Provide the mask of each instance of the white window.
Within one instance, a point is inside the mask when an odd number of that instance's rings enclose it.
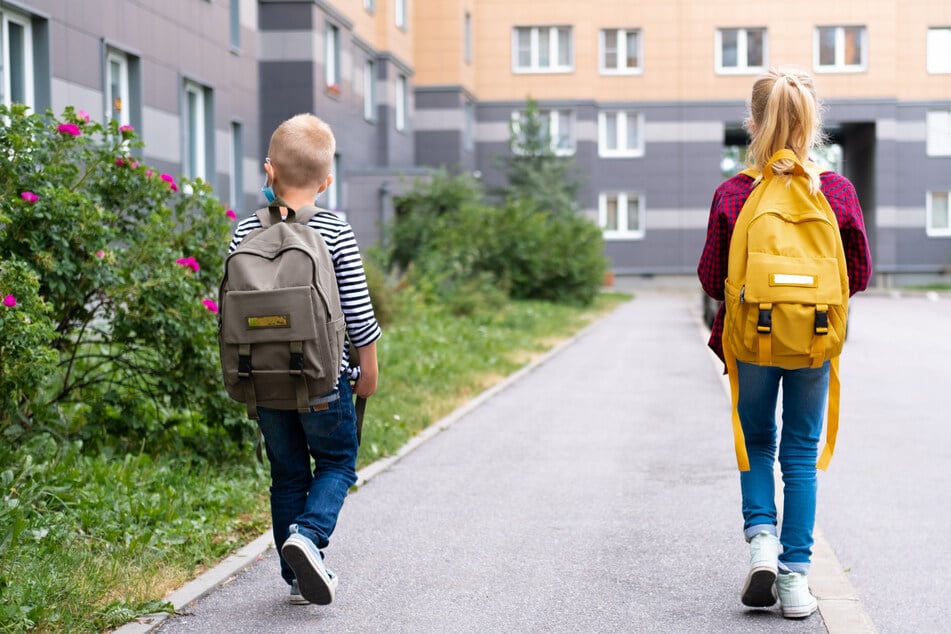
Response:
[[[396,82],[395,101],[395,126],[397,131],[404,131],[406,127],[407,101],[407,78],[403,75],[399,75]]]
[[[946,28],[929,28],[927,35],[927,71],[930,73],[951,73],[951,27]]]
[[[928,192],[926,212],[927,220],[926,227],[927,235],[937,237],[951,237],[951,211],[949,211],[949,199],[951,199],[951,192],[942,191],[940,192]]]
[[[110,50],[106,56],[106,93],[105,97],[106,103],[106,120],[116,120],[120,125],[129,125],[131,107],[129,89],[130,80],[129,61],[125,54],[118,51]]]
[[[325,84],[332,94],[339,94],[340,88],[339,65],[340,55],[339,30],[337,26],[328,24],[326,31],[325,77]]]
[[[607,111],[599,113],[599,155],[603,157],[638,157],[644,155],[644,119],[643,114],[633,111]]]
[[[639,239],[644,237],[644,209],[642,195],[635,193],[601,193],[599,197],[599,225],[602,230],[605,239]]]
[[[951,156],[951,110],[932,110],[927,112],[926,119],[926,152],[927,156]]]
[[[13,103],[21,103],[35,109],[34,85],[35,81],[34,74],[32,28],[30,20],[27,16],[5,10],[2,14],[2,32],[0,32],[0,47],[2,47],[3,103],[8,106]]]
[[[464,60],[466,64],[471,63],[472,59],[472,21],[470,12],[466,12],[464,16],[464,32],[463,36],[464,48]]]
[[[518,27],[513,30],[513,71],[518,72],[571,72],[573,68],[572,35],[571,27]]]
[[[233,49],[240,49],[241,43],[240,7],[241,0],[230,0],[230,44]]]
[[[375,12],[376,5],[375,0],[363,0],[363,5],[365,9],[369,12]]]
[[[183,119],[185,143],[185,154],[183,158],[183,172],[190,178],[200,178],[207,181],[207,158],[210,154],[207,145],[207,135],[206,116],[211,113],[207,103],[208,98],[204,87],[191,81],[186,81],[184,87],[184,115]]]
[[[398,28],[405,29],[407,24],[407,2],[410,0],[395,0],[395,23]]]
[[[374,60],[366,60],[364,67],[364,117],[366,121],[375,121],[377,115],[376,110],[377,106],[376,101],[376,66]]]
[[[641,61],[642,57],[641,48],[641,37],[639,29],[602,29],[600,33],[600,73],[605,74],[634,74],[642,72]]]
[[[724,28],[716,30],[715,57],[715,71],[722,74],[739,74],[760,72],[766,67],[766,28]]]
[[[244,152],[243,143],[243,127],[241,123],[236,121],[231,121],[230,156],[230,185],[229,190],[230,206],[238,212],[243,205],[243,156]]]
[[[574,154],[575,150],[574,114],[572,110],[540,110],[536,111],[541,125],[541,133],[549,138],[551,151],[557,155],[565,156]],[[524,140],[521,129],[526,113],[516,111],[511,114],[513,132],[523,141],[520,145],[524,145]]]
[[[867,62],[867,46],[866,29],[862,26],[835,26],[831,27],[817,27],[815,32],[814,53],[816,70],[826,72],[852,72],[865,70]]]

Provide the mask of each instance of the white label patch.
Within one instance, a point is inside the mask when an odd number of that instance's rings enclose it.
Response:
[[[774,274],[772,280],[774,285],[814,286],[816,285],[816,279],[814,276],[806,275],[782,274]]]

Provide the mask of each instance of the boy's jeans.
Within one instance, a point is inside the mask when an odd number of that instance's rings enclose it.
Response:
[[[266,451],[271,467],[271,510],[275,543],[278,553],[289,534],[289,526],[297,523],[299,532],[313,541],[319,550],[326,547],[349,489],[357,480],[355,469],[358,446],[356,434],[356,420],[350,384],[344,376],[338,382],[338,398],[327,403],[327,409],[300,414],[295,410],[280,410],[258,407],[259,425],[264,438]],[[281,556],[282,577],[289,583],[294,579],[294,573]],[[311,471],[311,457],[316,464]]]
[[[762,530],[776,535],[777,515],[774,485],[774,469],[777,428],[775,415],[780,381],[783,393],[781,438],[779,444],[779,460],[784,484],[782,529],[779,534],[783,550],[779,558],[782,570],[808,574],[816,510],[818,448],[823,424],[829,379],[829,362],[816,369],[789,370],[738,362],[739,401],[738,409],[750,462],[750,470],[740,474],[745,534],[748,540]]]

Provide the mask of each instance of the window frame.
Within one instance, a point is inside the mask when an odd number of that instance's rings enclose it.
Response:
[[[644,139],[645,117],[643,112],[635,110],[610,109],[599,111],[598,116],[598,155],[602,158],[639,158],[645,156],[645,143]],[[617,149],[608,149],[607,126],[607,118],[611,115],[617,116],[616,137]],[[637,127],[637,147],[633,148],[627,147],[627,131],[632,117]]]
[[[553,108],[538,108],[537,114],[540,119],[547,119],[547,127],[550,143],[549,148],[555,156],[573,156],[577,150],[577,135],[576,114],[573,108]],[[567,119],[569,123],[568,146],[564,147],[560,146],[562,114],[567,113]],[[511,112],[511,120],[515,133],[521,135],[520,126],[522,118],[526,113],[523,109]]]
[[[229,161],[230,165],[229,197],[232,209],[238,210],[243,207],[244,190],[243,165],[244,141],[244,133],[243,124],[239,121],[233,119],[230,123]]]
[[[395,26],[400,29],[406,30],[408,21],[408,4],[409,0],[394,0],[395,20]]]
[[[327,204],[326,209],[330,211],[337,211],[341,205],[341,186],[342,182],[339,178],[340,158],[340,153],[335,153],[332,159],[332,163],[330,173],[333,179],[326,191],[327,197]]]
[[[367,58],[364,62],[364,84],[363,107],[364,120],[373,123],[377,122],[376,70],[376,64],[375,60]]]
[[[208,178],[209,166],[209,157],[213,155],[213,148],[209,148],[207,143],[209,131],[207,125],[210,107],[208,90],[206,86],[186,78],[183,82],[183,105],[182,120],[183,138],[182,169],[183,174],[192,179],[200,178],[204,181],[210,183]],[[190,100],[193,95],[196,99],[195,103],[199,105],[193,118]],[[194,148],[193,157],[192,141],[197,141]]]
[[[131,66],[128,53],[112,48],[106,50],[105,63],[106,73],[104,91],[104,104],[106,109],[103,120],[107,123],[112,120],[116,120],[121,125],[131,125]],[[115,118],[115,101],[116,97],[113,93],[112,78],[113,63],[119,67],[119,93],[120,107],[118,112],[119,116]]]
[[[326,89],[330,89],[330,92],[335,95],[339,95],[341,87],[340,74],[340,28],[335,24],[327,22],[325,32],[324,84]]]
[[[925,121],[926,135],[926,157],[946,157],[951,156],[951,108],[943,109],[929,109],[926,113]],[[943,121],[935,121],[939,117],[943,118]]]
[[[230,0],[229,9],[229,40],[232,51],[239,51],[241,48],[241,33],[240,10],[241,0]]]
[[[395,114],[395,130],[399,132],[405,132],[407,127],[407,120],[408,100],[407,102],[408,84],[407,78],[404,74],[399,74],[396,79],[394,116]]]
[[[376,6],[375,0],[363,0],[363,6],[366,11],[370,13],[375,13]]]
[[[928,27],[926,43],[926,69],[929,74],[951,74],[951,27]],[[944,41],[936,41],[939,33],[944,35]],[[944,48],[943,55],[941,49],[943,45]]]
[[[715,73],[722,75],[742,75],[763,73],[768,67],[769,49],[768,27],[717,27],[715,31]],[[737,31],[737,66],[723,66],[723,35],[725,31]],[[754,66],[748,64],[749,50],[749,34],[754,31],[762,32],[762,57],[760,65]],[[739,64],[742,59],[743,65]]]
[[[868,71],[868,30],[866,25],[831,25],[829,26],[815,26],[814,31],[814,70],[818,73],[855,73]],[[846,40],[845,35],[846,29],[860,29],[861,60],[859,64],[845,64],[844,61]],[[827,29],[835,29],[835,45],[834,49],[835,61],[832,65],[824,65],[820,64],[821,56],[821,32]]]
[[[0,62],[3,70],[2,103],[8,107],[13,103],[22,103],[36,111],[36,83],[35,64],[33,46],[33,29],[32,20],[29,15],[4,7],[0,12],[0,48],[2,48],[2,58]],[[23,100],[14,102],[13,97],[12,74],[8,71],[13,65],[10,48],[9,25],[13,23],[23,29],[23,48],[22,52],[23,60]]]
[[[467,10],[464,14],[463,31],[463,56],[465,64],[471,64],[473,57],[473,42],[472,19],[472,14]]]
[[[518,74],[564,74],[574,72],[575,60],[573,38],[573,25],[561,25],[559,26],[515,26],[512,30],[512,72]],[[529,53],[530,61],[528,66],[521,66],[519,60],[519,33],[527,30],[529,35]],[[565,66],[559,63],[561,57],[560,40],[559,35],[561,31],[567,32],[567,53],[569,60]],[[543,38],[543,31],[547,40],[549,65],[544,66],[540,65],[540,43]]]
[[[947,238],[951,237],[951,191],[929,190],[926,194],[926,236],[933,237]],[[945,196],[946,200],[947,226],[938,228],[934,227],[933,208],[935,194],[940,194]]]
[[[640,240],[645,238],[646,209],[644,193],[635,191],[604,191],[598,194],[598,225],[605,240]],[[615,198],[617,202],[618,224],[618,229],[607,229],[607,210],[609,198]],[[632,196],[637,202],[637,220],[635,229],[630,229],[630,203]]]
[[[639,75],[643,74],[643,43],[642,28],[604,28],[599,30],[599,71],[600,75],[620,76]],[[618,42],[616,51],[618,64],[614,67],[608,67],[606,63],[606,35],[608,31],[616,32]],[[635,55],[637,60],[637,65],[633,67],[627,66],[626,61],[628,57],[627,38],[628,34],[635,34],[637,39]],[[622,40],[624,42],[623,55],[621,47]],[[624,59],[624,66],[620,64]]]

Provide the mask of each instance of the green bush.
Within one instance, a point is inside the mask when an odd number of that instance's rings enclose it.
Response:
[[[5,126],[0,127],[0,257],[4,274],[0,296],[15,295],[20,331],[28,318],[31,332],[2,331],[0,372],[14,397],[5,399],[0,414],[0,429],[9,435],[20,429],[52,428],[65,437],[99,441],[122,439],[134,446],[159,439],[165,431],[179,424],[229,428],[232,437],[241,437],[240,417],[221,387],[216,338],[216,297],[231,221],[208,184],[157,173],[134,156],[141,144],[132,128],[100,124],[68,107],[61,118],[27,114],[25,106],[0,107]],[[27,335],[35,340],[36,371],[24,372],[26,353],[13,347]]]

